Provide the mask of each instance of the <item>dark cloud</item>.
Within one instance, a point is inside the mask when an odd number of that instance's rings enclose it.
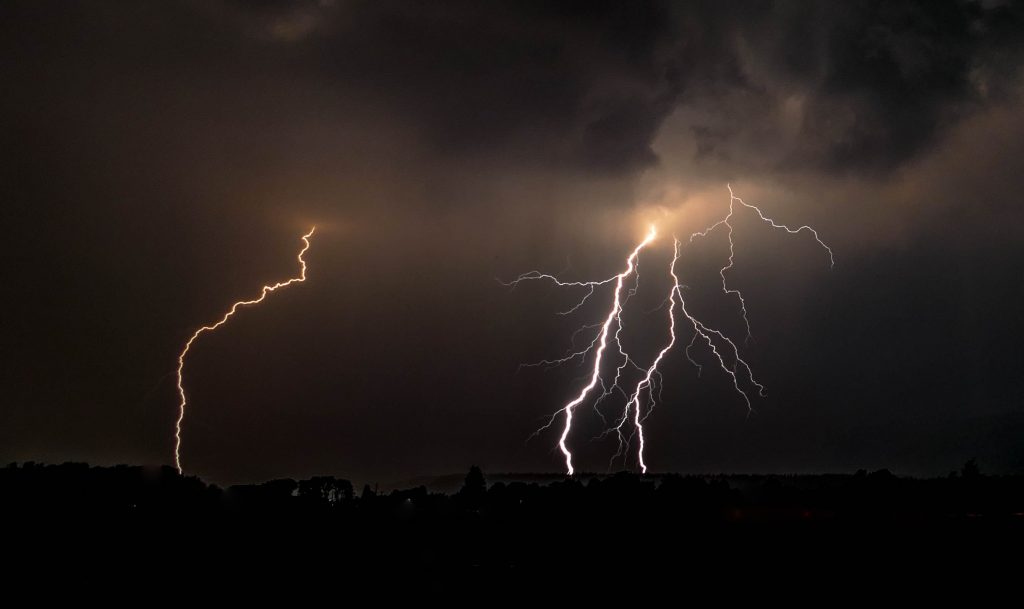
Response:
[[[779,121],[792,120],[795,137],[789,150],[767,162],[775,166],[841,171],[890,171],[920,153],[953,125],[1008,92],[1006,82],[1020,67],[1022,5],[1017,2],[986,7],[975,3],[947,0],[936,2],[864,2],[833,4],[810,2],[750,3],[738,8],[704,1],[682,5],[655,2],[505,3],[483,7],[476,4],[355,3],[324,9],[323,22],[306,41],[325,63],[326,74],[349,87],[364,87],[404,116],[414,117],[436,149],[461,154],[497,155],[539,165],[554,163],[613,173],[648,168],[658,161],[650,146],[661,122],[679,105],[706,118],[692,125],[698,158],[717,155],[734,164],[743,158],[729,147],[788,128]],[[786,117],[786,103],[797,105]]]
[[[374,96],[420,123],[431,145],[443,152],[517,158],[530,165],[554,164],[613,173],[641,169],[655,162],[649,145],[662,118],[670,111],[678,84],[672,61],[673,26],[666,8],[655,2],[505,3],[487,5],[471,2],[413,4],[384,2],[348,5],[329,34],[311,43],[322,55],[329,77],[347,86],[366,87]]]
[[[946,1],[942,2],[865,2],[843,3],[787,2],[755,4],[740,16],[726,9],[704,12],[688,19],[714,32],[711,42],[697,36],[681,106],[691,118],[697,160],[716,157],[751,168],[872,173],[892,171],[918,156],[959,121],[1014,93],[1021,63],[1022,9],[1019,2],[987,8],[974,3]],[[775,152],[771,155],[743,152],[749,145],[770,142]]]
[[[985,94],[977,76],[993,66],[993,50],[988,20],[1002,26],[1020,16],[1009,14],[995,18],[976,5],[952,2],[908,3],[873,2],[860,4],[854,12],[839,7],[836,22],[828,29],[819,97],[810,103],[805,129],[811,137],[818,136],[817,146],[830,168],[891,168],[920,152],[951,125],[985,104]]]
[[[951,0],[921,3],[868,1],[835,4],[804,1],[747,3],[737,7],[714,2],[678,4],[653,1],[637,2],[412,3],[408,2],[181,2],[159,7],[127,7],[101,2],[65,9],[11,3],[7,8],[11,42],[9,68],[15,76],[35,63],[60,69],[77,65],[101,79],[120,69],[139,79],[156,69],[169,86],[224,79],[223,86],[246,92],[265,78],[285,78],[283,87],[316,87],[350,111],[398,116],[418,129],[420,142],[440,154],[497,158],[528,166],[586,170],[615,175],[651,168],[658,160],[651,147],[662,121],[676,110],[693,116],[690,127],[696,160],[720,158],[732,164],[838,171],[888,171],[913,158],[953,125],[1014,91],[1024,40],[1024,6],[1019,1],[984,4]],[[751,142],[789,140],[768,159],[740,151]],[[23,27],[44,21],[57,39],[29,39]],[[285,98],[279,111],[297,111]]]

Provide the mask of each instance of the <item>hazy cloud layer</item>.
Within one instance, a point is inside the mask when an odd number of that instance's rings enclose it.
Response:
[[[477,3],[299,3],[258,10],[243,2],[236,14],[271,40],[305,49],[330,80],[370,91],[422,125],[438,149],[473,154],[509,154],[540,163],[559,161],[599,170],[638,170],[656,162],[649,145],[662,120],[678,106],[695,115],[690,125],[695,161],[712,158],[772,167],[809,167],[834,171],[890,171],[922,151],[950,127],[991,104],[1015,97],[1024,33],[1024,7],[1019,3],[942,2],[759,2],[730,6],[719,3],[515,2],[481,6]],[[754,142],[778,144],[779,138],[791,144],[765,159],[735,149]]]

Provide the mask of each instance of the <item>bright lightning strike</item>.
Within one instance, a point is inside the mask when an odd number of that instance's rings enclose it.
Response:
[[[567,442],[572,426],[574,410],[588,398],[600,383],[604,391],[596,398],[595,406],[616,392],[621,393],[626,399],[623,411],[616,424],[603,434],[615,433],[620,445],[612,460],[626,455],[633,437],[638,438],[637,459],[641,472],[646,473],[644,422],[654,408],[660,393],[661,375],[659,367],[677,342],[677,308],[693,328],[693,335],[685,350],[685,356],[701,373],[704,367],[692,357],[691,350],[700,343],[705,343],[721,370],[729,377],[734,389],[743,400],[749,412],[754,412],[749,387],[755,388],[760,396],[765,396],[765,387],[755,379],[750,365],[744,360],[736,343],[722,332],[707,325],[689,311],[676,267],[681,255],[681,242],[674,238],[674,253],[669,270],[672,283],[666,302],[669,310],[668,341],[647,368],[639,367],[624,349],[621,341],[623,306],[636,292],[639,280],[638,258],[641,250],[653,241],[658,231],[652,225],[646,237],[627,257],[625,270],[614,276],[598,281],[564,281],[552,275],[535,271],[525,273],[506,285],[513,287],[524,280],[548,280],[560,287],[586,287],[585,295],[571,308],[558,314],[567,315],[579,309],[593,296],[597,288],[614,283],[615,289],[611,307],[601,324],[585,325],[574,333],[573,338],[582,330],[600,326],[600,333],[583,349],[572,352],[560,359],[544,360],[538,364],[556,365],[595,354],[589,382],[576,397],[562,406],[536,434],[551,426],[560,414],[564,414],[564,428],[557,444],[565,459],[568,474],[573,475],[575,471]],[[746,203],[734,193],[729,185],[730,200],[728,212],[724,217],[705,228],[690,235],[689,243],[700,237],[706,237],[719,227],[725,227],[729,249],[728,262],[719,270],[723,293],[737,296],[748,339],[752,336],[746,302],[741,291],[729,286],[725,274],[735,266],[735,246],[733,221],[738,205],[756,212],[761,222],[794,235],[807,231],[828,254],[830,265],[834,266],[833,251],[821,239],[814,229],[805,225],[793,229],[768,217],[756,206]],[[615,343],[621,362],[609,387],[601,377],[601,368],[609,342]],[[643,375],[628,395],[620,386],[624,370],[630,365]],[[631,274],[635,281],[623,297],[625,282]],[[627,436],[626,429],[631,418],[633,431]]]
[[[670,274],[673,280],[673,288],[670,292],[668,303],[670,339],[667,345],[660,351],[642,379],[636,386],[622,416],[616,430],[620,439],[620,451],[622,447],[622,428],[628,418],[631,406],[634,413],[634,424],[639,443],[638,458],[642,473],[646,473],[647,468],[643,455],[645,444],[642,424],[645,417],[641,417],[641,408],[640,395],[645,389],[649,392],[651,406],[653,406],[653,398],[654,376],[657,372],[658,367],[664,357],[672,348],[676,342],[675,325],[675,300],[680,282],[675,270],[675,266],[679,256],[679,242],[675,239],[674,244],[675,254],[670,267]]]
[[[180,399],[179,406],[179,413],[175,426],[175,461],[178,472],[183,473],[180,456],[182,426],[187,401],[183,383],[183,373],[186,356],[197,338],[204,333],[212,331],[226,323],[237,311],[240,307],[254,305],[262,302],[268,294],[277,290],[295,283],[305,282],[307,268],[304,256],[310,246],[310,239],[315,231],[315,225],[302,238],[304,245],[298,254],[297,259],[300,265],[300,272],[298,276],[270,285],[264,285],[259,296],[254,299],[235,302],[225,314],[217,322],[210,325],[199,327],[188,340],[178,357],[177,378],[177,387]]]
[[[625,279],[634,272],[640,251],[647,245],[654,240],[657,234],[655,227],[652,225],[643,241],[634,249],[627,259],[626,269],[613,277],[605,280],[592,282],[563,282],[553,276],[537,272],[525,273],[509,284],[513,286],[524,280],[531,279],[549,279],[559,286],[584,286],[589,288],[588,294],[573,309],[580,307],[593,293],[595,287],[615,281],[615,286],[613,306],[606,317],[598,336],[583,353],[589,352],[597,344],[596,355],[589,383],[583,388],[577,397],[564,405],[560,411],[565,413],[565,424],[558,445],[565,458],[566,465],[569,475],[573,475],[572,454],[567,447],[566,441],[571,430],[573,410],[583,402],[600,381],[600,369],[612,325],[616,324],[621,330],[622,295]],[[619,332],[615,331],[614,340],[620,353],[625,354],[619,341]],[[554,419],[553,417],[545,427],[550,426]]]

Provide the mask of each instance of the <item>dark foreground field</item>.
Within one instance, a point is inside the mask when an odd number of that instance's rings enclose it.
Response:
[[[219,488],[167,468],[91,467],[83,464],[39,465],[31,463],[0,468],[0,511],[5,523],[4,553],[8,561],[53,573],[98,569],[140,575],[175,572],[188,579],[228,577],[228,573],[341,573],[354,566],[380,575],[404,567],[424,575],[443,573],[452,567],[481,566],[487,571],[541,571],[552,575],[534,585],[554,586],[578,570],[591,573],[590,585],[604,585],[637,577],[662,579],[667,571],[692,582],[709,573],[739,582],[753,575],[790,578],[825,577],[943,581],[948,578],[1019,578],[1024,537],[1024,476],[984,476],[970,463],[950,477],[933,479],[900,478],[885,471],[847,475],[793,476],[641,476],[625,473],[541,482],[487,482],[480,470],[472,469],[457,493],[431,493],[424,487],[378,493],[367,487],[358,492],[347,480],[325,477]]]

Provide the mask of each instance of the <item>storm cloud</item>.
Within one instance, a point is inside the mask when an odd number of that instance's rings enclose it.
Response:
[[[397,2],[182,0],[150,3],[13,1],[0,4],[0,222],[4,228],[1,459],[168,462],[176,400],[168,377],[183,339],[237,298],[291,271],[298,236],[317,223],[308,282],[204,341],[188,365],[195,409],[187,420],[186,463],[198,473],[226,482],[322,472],[378,481],[462,469],[470,462],[501,470],[557,470],[548,438],[523,442],[572,389],[580,369],[515,373],[519,363],[560,354],[575,327],[553,313],[574,296],[530,288],[510,292],[494,280],[536,268],[590,278],[615,273],[645,220],[655,216],[684,234],[727,206],[726,182],[785,221],[813,224],[836,251],[837,267],[830,273],[807,245],[742,225],[734,281],[749,291],[755,335],[748,354],[772,392],[751,423],[720,382],[699,383],[681,366],[651,432],[655,469],[812,471],[873,466],[935,473],[980,453],[996,469],[1019,468],[1024,456],[996,431],[1021,428],[1018,272],[1022,253],[1024,2]],[[716,298],[715,271],[722,244],[713,240],[691,263],[696,303],[726,327],[736,321],[733,301]],[[646,268],[657,269],[667,252],[658,250]]]

